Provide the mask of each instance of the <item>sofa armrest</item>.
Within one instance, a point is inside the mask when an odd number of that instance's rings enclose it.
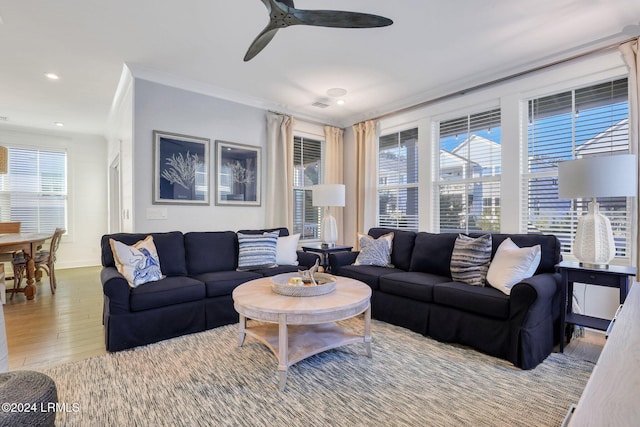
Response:
[[[317,253],[301,251],[297,251],[297,255],[299,264],[299,266],[303,266],[309,268],[313,267],[317,259],[321,265],[320,257]]]
[[[557,273],[542,273],[528,278],[514,285],[511,289],[511,313],[513,317],[514,312],[522,308],[529,312],[533,311],[541,313],[534,313],[545,316],[553,312],[552,307],[553,298],[560,290],[560,275]]]
[[[532,276],[513,286],[511,293],[511,318],[523,313],[526,314],[523,326],[532,327],[551,316],[552,317],[554,312],[553,303],[558,298],[554,298],[560,291],[561,287],[560,282],[560,274],[556,273],[545,273]]]
[[[329,254],[329,264],[332,272],[338,272],[340,268],[344,266],[353,264],[355,261],[359,253],[358,251],[351,251],[347,252],[337,252]]]
[[[115,267],[104,267],[101,271],[100,276],[103,288],[103,292],[109,303],[109,312],[113,314],[124,313],[130,312],[129,305],[130,286],[122,274],[119,273]]]

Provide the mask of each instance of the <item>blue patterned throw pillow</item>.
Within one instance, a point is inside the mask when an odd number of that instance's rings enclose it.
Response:
[[[279,235],[278,231],[274,232],[266,232],[262,234],[248,234],[238,233],[239,251],[238,265],[237,270],[244,271],[276,267],[277,243]]]
[[[360,248],[361,248],[354,265],[372,265],[393,268],[390,257],[391,253],[393,234],[392,232],[377,239],[373,239],[371,236],[365,235],[359,235]]]
[[[451,259],[450,267],[452,279],[456,281],[466,283],[475,286],[485,286],[485,281],[491,260],[492,242],[492,238],[490,234],[475,238],[460,234],[456,240]]]
[[[142,284],[162,279],[162,274],[156,248],[152,236],[147,236],[146,238],[130,246],[113,239],[109,239],[117,269],[126,279],[131,287],[136,287]]]

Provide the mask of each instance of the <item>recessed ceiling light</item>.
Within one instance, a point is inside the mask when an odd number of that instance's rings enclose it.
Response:
[[[64,126],[64,123],[60,122],[54,122],[55,126],[62,127]]]
[[[332,88],[326,91],[327,95],[333,97],[339,97],[343,96],[347,94],[347,90],[342,88]]]
[[[336,102],[337,105],[343,105],[345,104],[345,100],[343,99],[338,99]]]
[[[45,73],[45,75],[48,79],[53,80],[58,80],[59,78],[59,76],[57,74],[53,73]]]

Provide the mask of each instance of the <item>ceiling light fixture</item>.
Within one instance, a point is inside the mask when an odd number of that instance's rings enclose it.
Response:
[[[345,100],[343,99],[338,99],[336,102],[337,105],[343,105],[345,104]]]
[[[347,90],[343,88],[332,88],[327,90],[327,95],[331,97],[341,97],[346,95],[347,94]]]
[[[54,122],[55,126],[62,127],[64,126],[64,123],[60,122]]]
[[[45,73],[45,75],[48,79],[53,80],[58,80],[59,78],[59,76],[57,74],[53,73]]]

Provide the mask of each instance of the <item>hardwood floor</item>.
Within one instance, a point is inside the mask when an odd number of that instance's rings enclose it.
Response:
[[[37,297],[33,300],[28,302],[23,294],[16,294],[12,300],[7,300],[4,311],[9,354],[10,370],[27,369],[38,369],[78,360],[106,353],[104,342],[104,333],[102,323],[102,313],[103,295],[99,277],[100,267],[88,267],[86,268],[68,269],[56,271],[58,284],[56,294],[52,296],[47,275],[37,285]],[[574,340],[564,349],[567,354],[595,363],[605,343],[604,334],[587,331],[584,336]],[[12,286],[12,282],[8,282],[7,287]]]
[[[4,310],[6,330],[9,353],[9,362],[10,370],[27,369],[37,369],[82,359],[106,353],[104,342],[104,335],[102,323],[102,289],[99,277],[100,267],[91,267],[73,269],[57,270],[57,287],[56,294],[52,296],[47,275],[44,276],[41,282],[37,284],[37,294],[34,300],[28,301],[23,294],[15,294],[12,301],[9,295]],[[14,286],[12,281],[7,283],[7,287]]]

